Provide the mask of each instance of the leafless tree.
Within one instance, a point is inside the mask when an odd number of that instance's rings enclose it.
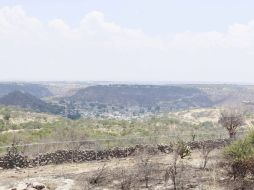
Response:
[[[80,189],[85,190],[92,190],[99,186],[104,185],[107,181],[108,176],[109,178],[109,172],[107,167],[106,169],[106,164],[102,165],[104,166],[98,168],[96,171],[92,172],[85,172],[78,175],[76,179],[77,181],[77,185],[79,185]]]
[[[165,182],[168,183],[169,179],[171,179],[173,183],[174,186],[174,190],[176,190],[177,186],[176,178],[177,176],[177,166],[178,168],[177,163],[179,158],[179,154],[178,156],[177,152],[174,151],[173,154],[173,159],[171,164],[166,170],[166,172],[164,178]]]
[[[92,172],[85,172],[78,175],[77,182],[78,180],[80,184],[79,184],[82,188],[82,190],[91,190],[95,189],[95,188],[106,184],[110,175],[110,172],[106,166],[106,164],[102,165],[104,166],[98,168],[96,171]]]
[[[238,127],[242,126],[246,123],[244,121],[244,117],[243,113],[240,112],[234,109],[230,110],[227,110],[222,112],[218,122],[220,124],[226,129],[227,129],[228,133],[229,133],[229,137],[232,139],[234,139],[236,135],[236,131]]]
[[[171,179],[173,183],[174,189],[175,190],[176,190],[178,185],[181,182],[176,179],[180,176],[181,176],[181,171],[182,173],[184,168],[183,166],[183,161],[179,167],[179,159],[181,159],[181,160],[185,158],[191,154],[190,148],[184,141],[180,140],[178,142],[173,145],[173,158],[172,162],[168,168],[166,170],[165,174],[164,179],[166,183]]]
[[[135,172],[132,171],[134,170],[128,169],[128,170],[124,168],[119,168],[118,172],[121,172],[119,173],[118,173],[118,177],[120,177],[120,189],[123,190],[129,190],[135,188],[136,182],[136,178],[137,176]]]
[[[209,160],[209,156],[212,151],[214,150],[214,146],[212,145],[208,145],[204,143],[202,143],[200,149],[201,154],[203,162],[202,160],[202,163],[201,168],[204,169],[205,169],[207,164]]]
[[[154,168],[153,169],[153,165],[151,161],[151,156],[148,151],[147,149],[143,149],[138,152],[138,172],[145,182],[145,187],[148,188],[149,188],[149,184],[150,178]]]
[[[195,141],[196,137],[196,134],[194,133],[191,134],[192,140],[193,141]]]

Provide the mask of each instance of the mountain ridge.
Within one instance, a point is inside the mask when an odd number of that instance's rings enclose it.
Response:
[[[52,96],[52,94],[49,89],[44,86],[39,84],[25,83],[7,82],[9,83],[0,83],[0,97],[2,97],[14,91],[19,91],[31,94],[32,95],[38,97],[36,98],[41,98],[45,97]]]
[[[28,109],[31,109],[32,111],[50,113],[55,114],[59,114],[63,112],[63,108],[59,106],[44,102],[44,101],[28,93],[26,93],[19,91],[14,91],[0,98],[0,103],[1,105],[10,106],[15,106]]]
[[[95,102],[105,104],[116,105],[149,107],[150,106],[157,106],[163,104],[163,102],[170,104],[168,107],[174,109],[190,107],[202,107],[211,106],[213,103],[202,91],[196,88],[189,87],[161,85],[98,85],[94,86],[90,86],[86,88],[80,90],[75,94],[68,99],[75,102]],[[177,107],[173,105],[174,103],[178,103]]]

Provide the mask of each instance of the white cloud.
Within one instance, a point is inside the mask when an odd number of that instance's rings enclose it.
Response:
[[[48,26],[50,28],[52,28],[61,32],[62,31],[69,31],[70,29],[70,28],[63,20],[59,19],[56,19],[49,21]]]
[[[154,36],[148,35],[140,29],[127,28],[106,19],[103,13],[98,11],[94,11],[87,14],[80,22],[79,26],[72,27],[62,19],[55,19],[45,23],[36,18],[27,15],[23,8],[19,6],[7,7],[0,8],[0,50],[2,54],[0,57],[0,63],[2,68],[0,79],[49,80],[59,80],[63,79],[72,80],[166,80],[176,81],[178,80],[203,81],[254,81],[251,71],[254,67],[251,65],[254,60],[254,21],[244,24],[236,23],[228,27],[227,31],[223,33],[214,31],[199,33],[188,31],[167,36]],[[238,72],[245,73],[241,78],[235,78]],[[236,66],[232,67],[232,64],[240,64],[241,66]],[[228,68],[233,68],[230,72]]]
[[[24,38],[36,34],[42,30],[42,25],[38,19],[31,17],[27,16],[24,10],[20,6],[17,6],[13,7],[5,7],[1,9],[0,10],[0,37],[4,39],[5,38],[15,38],[13,37]]]

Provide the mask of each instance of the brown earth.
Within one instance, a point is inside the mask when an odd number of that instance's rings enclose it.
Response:
[[[119,159],[113,159],[105,161],[97,161],[75,164],[50,165],[32,168],[21,169],[3,170],[0,171],[0,190],[7,190],[11,188],[16,187],[20,184],[25,183],[37,182],[42,183],[49,189],[66,190],[105,189],[121,189],[120,185],[122,181],[122,173],[119,171],[133,171],[132,176],[136,176],[134,180],[140,178],[132,189],[146,189],[144,183],[141,178],[143,172],[137,171],[137,164],[141,161],[137,155],[132,157]],[[216,149],[210,154],[210,158],[206,169],[204,170],[199,167],[202,165],[202,158],[200,150],[194,150],[189,157],[180,161],[183,166],[183,170],[181,176],[178,180],[182,182],[183,189],[197,189],[204,190],[208,189],[221,190],[232,189],[234,188],[228,184],[233,184],[230,178],[227,177],[227,172],[220,164],[223,160],[222,149]],[[164,179],[165,170],[172,162],[172,154],[168,155],[160,153],[149,157],[150,161],[157,168],[150,174],[149,189],[173,189],[171,179],[166,183]],[[105,176],[103,176],[102,180],[95,184],[89,184],[90,180],[104,169],[101,168],[104,168]],[[137,176],[135,172],[139,172]]]

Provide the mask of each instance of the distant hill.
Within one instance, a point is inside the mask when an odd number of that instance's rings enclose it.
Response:
[[[126,106],[143,106],[141,107],[158,106],[163,107],[167,110],[172,110],[183,109],[193,107],[210,107],[214,103],[209,99],[207,95],[200,90],[196,88],[190,87],[172,86],[150,85],[98,85],[96,86],[91,86],[80,90],[74,95],[68,99],[74,102],[93,102],[111,105]]]
[[[20,83],[0,83],[0,97],[1,97],[10,93],[14,91],[18,91],[31,94],[32,95],[38,97],[36,98],[48,97],[46,96],[51,96],[52,94],[47,88],[43,86],[38,84]]]
[[[241,85],[221,84],[204,84],[200,85],[191,85],[189,86],[194,87],[200,90],[206,94],[213,101],[216,106],[233,106],[235,107],[243,105],[243,102],[250,102],[254,101],[254,86],[250,85]]]
[[[63,112],[63,107],[58,106],[47,103],[36,97],[30,94],[21,92],[19,91],[14,91],[0,98],[0,103],[1,105],[10,106],[15,106],[23,108],[31,109],[32,111],[41,112],[45,112],[55,114],[59,114]]]

